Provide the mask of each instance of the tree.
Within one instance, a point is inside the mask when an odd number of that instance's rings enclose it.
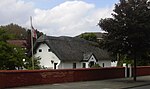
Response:
[[[24,60],[24,68],[27,69],[32,70],[33,69],[32,64],[32,59],[30,58],[28,58]],[[34,69],[43,69],[43,68],[40,64],[40,62],[41,58],[39,57],[35,57],[33,58],[34,62]]]
[[[115,54],[118,54],[123,55],[129,58],[130,59],[134,59],[134,79],[136,82],[136,60],[139,60],[144,54],[144,56],[148,56],[150,51],[150,34],[149,36],[150,30],[150,11],[147,7],[146,0],[119,0],[121,1],[117,4],[115,4],[114,14],[113,12],[112,14],[113,18],[109,18],[101,19],[98,25],[105,31],[108,33],[104,38],[103,43],[103,48],[105,48],[109,51],[111,51]],[[142,60],[144,60],[143,58]]]
[[[86,34],[81,34],[80,38],[82,38],[86,40],[97,42],[97,38],[95,34],[93,33],[84,33]]]
[[[6,25],[4,26],[0,26],[0,30],[1,29],[5,30],[6,34],[8,34],[11,40],[12,39],[26,39],[27,35],[26,29],[16,24],[11,23],[11,24]]]
[[[25,54],[25,50],[21,48],[16,46],[10,45],[4,42],[0,42],[0,69],[3,70],[20,70],[25,68],[26,69],[31,69],[32,67],[31,58],[27,57]],[[41,68],[40,65],[39,58],[34,58],[35,61],[34,66],[35,64],[35,69],[39,69]]]
[[[27,69],[31,69],[31,59],[29,58],[25,55],[26,51],[27,50],[20,48],[22,47],[18,47],[14,45],[8,44],[6,40],[10,39],[9,38],[8,34],[5,32],[6,31],[0,28],[0,69],[3,70],[13,70],[26,68]],[[40,67],[39,63],[40,65],[40,63],[38,58],[35,58],[35,69],[39,69]],[[27,60],[24,62],[23,59]]]

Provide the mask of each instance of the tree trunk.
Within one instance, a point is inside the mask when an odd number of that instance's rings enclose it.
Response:
[[[117,61],[117,66],[122,66],[121,60],[120,53],[117,53],[117,59],[118,63]]]

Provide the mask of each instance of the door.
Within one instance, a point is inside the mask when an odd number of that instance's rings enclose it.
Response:
[[[95,61],[90,61],[89,66],[89,67],[93,67],[95,63],[93,62]]]
[[[55,70],[58,63],[54,63],[54,68]]]

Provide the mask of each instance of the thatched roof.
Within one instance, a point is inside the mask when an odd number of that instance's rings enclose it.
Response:
[[[109,55],[107,51],[103,50],[96,46],[98,44],[93,42],[92,42],[76,37],[67,37],[63,36],[59,37],[46,36],[44,35],[42,36],[38,39],[37,40],[34,46],[35,51],[36,49],[40,44],[40,43],[45,43],[49,46],[53,53],[55,53],[60,60],[63,61],[81,61],[86,57],[84,56],[88,53],[90,53],[94,54],[97,60],[110,60],[110,59]]]

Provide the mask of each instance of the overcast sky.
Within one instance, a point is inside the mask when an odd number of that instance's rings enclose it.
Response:
[[[101,18],[106,18],[111,17],[112,10],[114,9],[114,5],[116,2],[117,4],[119,0],[0,0],[0,25],[6,25],[12,23],[13,23],[17,24],[26,28],[30,28],[30,16],[32,16],[33,20],[33,26],[40,31],[48,35],[55,36],[75,36],[85,32],[99,32],[101,31],[97,24]]]

